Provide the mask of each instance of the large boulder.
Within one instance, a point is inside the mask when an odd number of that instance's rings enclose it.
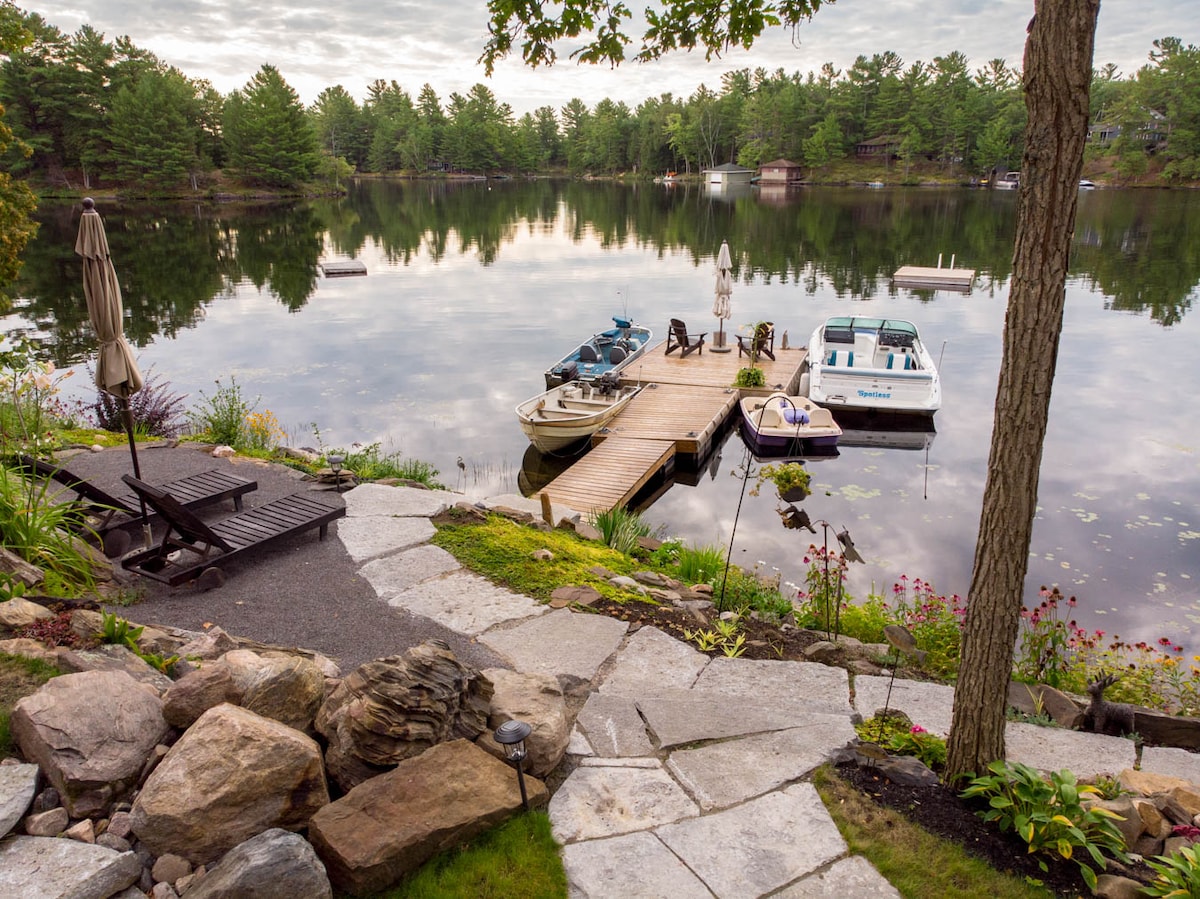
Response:
[[[352,789],[346,796],[320,810],[309,823],[309,837],[338,890],[360,895],[382,891],[441,851],[457,846],[498,825],[521,808],[517,779],[512,768],[463,739],[434,746],[421,755],[401,762],[396,768]],[[548,791],[540,779],[525,778],[530,805],[543,806],[548,800]]]
[[[243,841],[272,827],[295,831],[305,827],[310,817],[329,801],[319,747],[311,738],[281,723],[225,703],[206,712],[186,732],[147,779],[130,813],[132,830],[150,851],[156,855],[171,852],[199,864],[208,864]]]
[[[544,777],[556,768],[566,751],[570,736],[570,727],[565,700],[557,679],[544,674],[523,674],[504,669],[487,669],[482,673],[495,685],[488,725],[493,730],[511,718],[523,721],[533,728],[525,743],[527,754],[525,769],[535,776]],[[503,755],[502,747],[492,741],[497,754]]]
[[[38,782],[38,766],[30,764],[0,765],[0,838],[4,837],[26,813],[29,809],[37,792]]]
[[[102,813],[110,803],[135,786],[151,752],[169,730],[158,694],[123,671],[100,671],[64,675],[50,680],[35,693],[18,701],[12,712],[11,727],[16,742],[26,760],[37,763],[59,793],[73,819]]]
[[[445,641],[429,640],[400,655],[368,662],[351,673],[333,691],[317,715],[316,728],[330,742],[325,761],[330,775],[344,791],[439,743],[460,738],[472,740],[485,730],[493,689],[491,683],[476,670],[459,662]]]
[[[224,655],[221,661],[229,670],[239,696],[237,704],[256,713],[281,722],[300,731],[311,731],[314,718],[324,699],[325,681],[323,672],[312,661],[296,655],[272,651],[260,654],[249,650],[235,650]]]
[[[257,899],[332,899],[332,889],[324,867],[310,843],[298,835],[278,828],[272,828],[245,841],[227,853],[216,865],[209,869],[201,881],[186,892],[189,899],[231,899],[235,897],[253,897]]]
[[[102,846],[66,839],[25,836],[17,836],[0,842],[0,897],[69,897],[73,899],[107,899],[120,893],[138,880],[142,870],[141,860],[132,852],[118,852]]]
[[[33,624],[38,621],[52,619],[56,615],[43,606],[20,597],[15,596],[4,602],[0,603],[0,629],[15,631]]]
[[[175,682],[163,695],[163,715],[172,726],[182,729],[188,728],[208,710],[224,703],[236,703],[238,691],[228,666],[215,662],[191,671]]]

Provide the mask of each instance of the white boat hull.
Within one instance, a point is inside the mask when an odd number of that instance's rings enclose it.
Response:
[[[933,359],[917,334],[915,326],[908,322],[864,317],[834,317],[816,329],[809,341],[809,396],[815,403],[834,410],[879,411],[925,415],[933,415],[941,406],[940,378]]]
[[[641,385],[607,389],[600,383],[574,381],[553,388],[518,405],[516,411],[521,428],[534,447],[545,454],[560,451],[589,437],[611,422],[641,389]]]

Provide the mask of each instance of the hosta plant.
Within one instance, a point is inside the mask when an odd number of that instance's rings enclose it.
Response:
[[[1039,853],[1038,864],[1044,872],[1048,869],[1044,856],[1056,857],[1077,863],[1085,881],[1092,890],[1096,888],[1097,876],[1089,861],[1102,871],[1107,867],[1104,852],[1126,862],[1124,839],[1114,823],[1120,816],[1100,806],[1084,807],[1083,801],[1098,794],[1097,787],[1077,784],[1074,774],[1066,770],[1051,774],[1048,781],[1033,769],[1022,764],[997,761],[988,766],[991,774],[974,778],[961,796],[986,800],[990,808],[979,813],[984,820],[996,822],[1002,831],[1014,831],[1029,846],[1029,853]]]

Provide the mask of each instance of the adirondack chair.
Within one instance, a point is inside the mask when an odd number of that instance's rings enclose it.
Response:
[[[669,354],[678,349],[681,353],[681,358],[685,357],[694,351],[701,354],[707,332],[689,334],[685,323],[677,319],[671,319],[667,339],[665,354]]]
[[[332,506],[305,493],[296,493],[237,514],[210,525],[197,517],[168,492],[124,474],[123,479],[168,524],[159,546],[127,556],[121,563],[124,568],[174,587],[193,579],[202,590],[224,584],[224,573],[216,566],[250,550],[268,546],[284,538],[319,528],[319,540],[326,535],[329,523],[346,515],[345,506]]]
[[[737,335],[739,356],[744,354],[750,356],[752,361],[756,360],[760,355],[775,360],[774,349],[774,328],[772,322],[759,322],[752,335]]]
[[[25,470],[54,481],[76,494],[76,501],[99,520],[94,530],[102,536],[107,531],[130,524],[132,519],[140,519],[140,504],[136,493],[112,494],[63,467],[26,454],[16,456],[16,463]],[[159,488],[175,497],[186,509],[195,509],[229,499],[233,501],[235,511],[242,511],[242,496],[257,489],[257,482],[215,469],[173,481]]]

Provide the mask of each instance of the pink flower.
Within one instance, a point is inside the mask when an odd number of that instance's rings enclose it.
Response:
[[[915,734],[925,733],[928,731],[919,725],[914,724],[911,728],[910,733]]]

